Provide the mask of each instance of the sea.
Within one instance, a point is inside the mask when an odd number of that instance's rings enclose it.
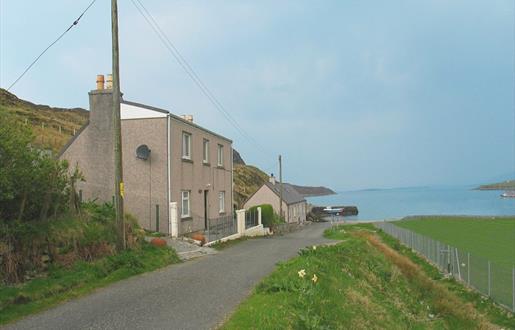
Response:
[[[425,187],[378,189],[370,189],[350,191],[341,191],[334,195],[311,197],[307,198],[309,203],[319,206],[357,206],[360,213],[356,216],[345,217],[349,220],[376,221],[399,219],[407,216],[424,215],[446,215],[515,216],[515,198],[500,198],[501,191],[493,191],[475,190],[475,186],[448,186],[444,187]]]

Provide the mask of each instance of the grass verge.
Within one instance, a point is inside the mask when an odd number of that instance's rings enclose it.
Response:
[[[339,227],[326,232],[327,237],[340,240],[340,244],[301,250],[299,256],[278,265],[277,269],[257,286],[250,297],[243,302],[227,322],[223,325],[224,329],[252,328],[257,329],[297,328],[302,329],[404,329],[408,328],[427,329],[480,329],[497,328],[493,323],[511,328],[509,315],[497,315],[498,310],[479,309],[445,284],[437,283],[426,271],[434,271],[421,260],[414,262],[400,251],[382,242],[384,235],[377,236],[376,229],[371,225],[362,225]]]
[[[38,312],[70,299],[84,295],[96,289],[141,273],[148,272],[179,261],[175,251],[169,248],[158,248],[143,242],[141,247],[123,252],[116,255],[106,257],[90,262],[79,261],[69,268],[59,267],[51,268],[46,275],[16,286],[0,286],[0,325],[12,322],[24,316]]]

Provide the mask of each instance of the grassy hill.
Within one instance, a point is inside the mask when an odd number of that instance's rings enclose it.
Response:
[[[86,122],[89,116],[89,112],[81,108],[77,108],[69,109],[52,107],[44,105],[38,105],[21,99],[4,89],[0,89],[0,107],[18,118],[20,122],[31,126],[35,137],[34,144],[38,147],[58,152],[66,143]]]
[[[515,180],[508,180],[506,181],[497,183],[482,185],[477,188],[480,190],[515,190]]]
[[[234,203],[241,207],[245,200],[249,198],[264,182],[268,180],[268,175],[255,166],[247,165],[234,164]]]

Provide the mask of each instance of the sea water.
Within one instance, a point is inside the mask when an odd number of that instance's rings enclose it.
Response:
[[[377,221],[381,220],[398,219],[406,216],[421,215],[478,215],[482,216],[499,215],[515,215],[515,198],[500,198],[501,191],[486,191],[474,190],[474,186],[455,186],[451,187],[427,187],[359,190],[355,191],[343,191],[333,195],[307,198],[309,203],[319,206],[334,206],[353,205],[358,207],[359,215],[347,218],[349,219]]]

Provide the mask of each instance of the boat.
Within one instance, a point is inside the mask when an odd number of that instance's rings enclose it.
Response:
[[[345,208],[333,208],[332,206],[328,206],[322,210],[325,212],[331,214],[340,215],[340,213],[343,213],[344,209]]]
[[[499,196],[502,198],[515,198],[515,191],[511,190],[510,191],[506,191]]]

